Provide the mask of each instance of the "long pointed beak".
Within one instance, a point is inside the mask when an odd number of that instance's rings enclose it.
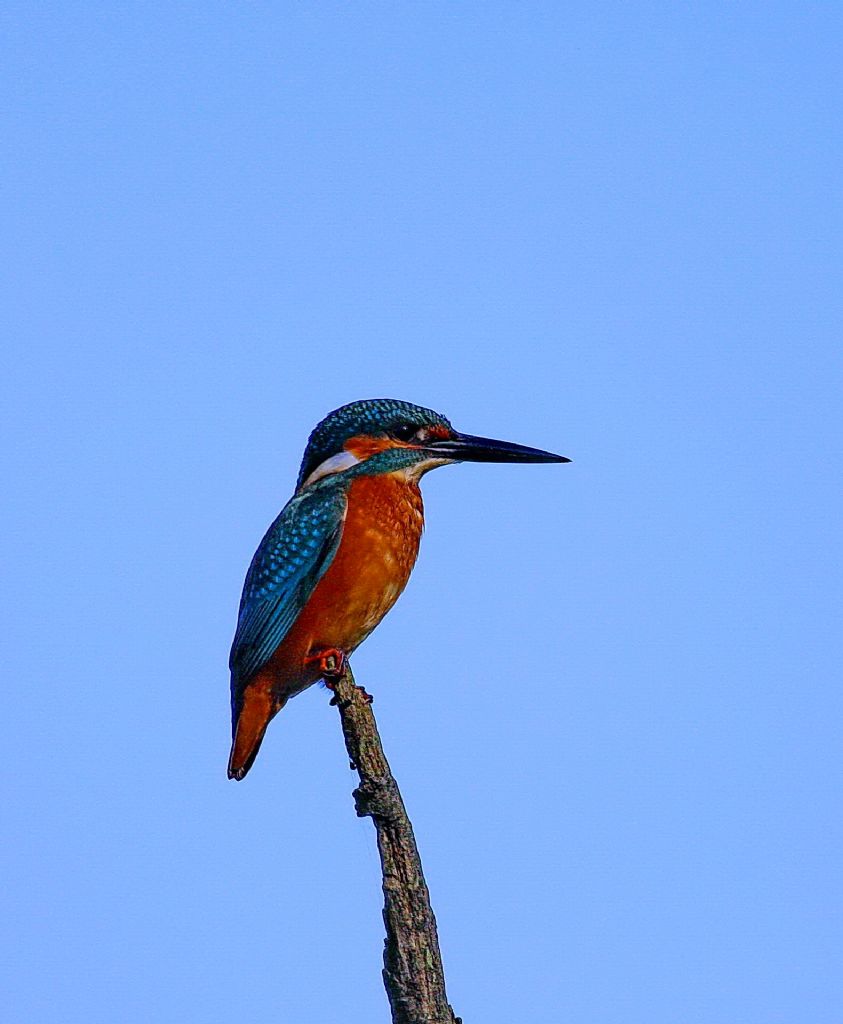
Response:
[[[439,457],[462,461],[505,463],[568,463],[570,459],[539,449],[499,440],[463,434],[456,434],[450,438],[425,442],[424,448]]]

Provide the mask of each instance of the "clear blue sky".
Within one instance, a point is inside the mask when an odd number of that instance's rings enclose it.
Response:
[[[368,1024],[389,1019],[380,979],[380,882],[371,824],[355,819],[336,713],[318,687],[297,698],[274,723],[255,769],[243,784],[228,783],[228,653],[243,574],[263,531],[290,494],[307,432],[326,411],[357,397],[396,396],[441,409],[462,429],[555,449],[576,460],[568,467],[459,466],[426,478],[428,528],[418,568],[402,601],[355,657],[418,834],[439,923],[452,1002],[469,1024],[530,1020],[614,1024],[839,1024],[841,1011],[840,593],[841,305],[841,12],[838,4],[8,3],[1,16],[4,152],[3,586],[5,730],[2,971],[6,1020],[25,1023]]]

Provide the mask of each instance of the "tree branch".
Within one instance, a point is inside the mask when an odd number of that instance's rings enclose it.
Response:
[[[448,1004],[436,925],[413,831],[399,790],[384,754],[369,698],[355,684],[350,667],[346,664],[344,673],[332,686],[351,766],[359,773],[360,785],[353,793],[358,816],[369,816],[374,820],[383,876],[385,939],[383,979],[391,1007],[393,1024],[462,1024]]]

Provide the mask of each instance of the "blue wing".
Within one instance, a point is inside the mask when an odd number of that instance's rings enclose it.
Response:
[[[319,580],[331,563],[339,545],[346,508],[345,489],[333,484],[309,490],[291,499],[270,527],[255,554],[247,574],[242,595],[237,628],[230,655],[232,697],[236,698],[244,683],[268,662],[292,626]]]

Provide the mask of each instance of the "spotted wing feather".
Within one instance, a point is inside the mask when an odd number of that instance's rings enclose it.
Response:
[[[289,631],[319,580],[330,565],[339,545],[346,508],[345,490],[335,486],[326,486],[307,491],[291,499],[270,527],[255,554],[246,577],[241,601],[237,628],[230,655],[232,695],[235,699],[248,680],[268,662]]]

